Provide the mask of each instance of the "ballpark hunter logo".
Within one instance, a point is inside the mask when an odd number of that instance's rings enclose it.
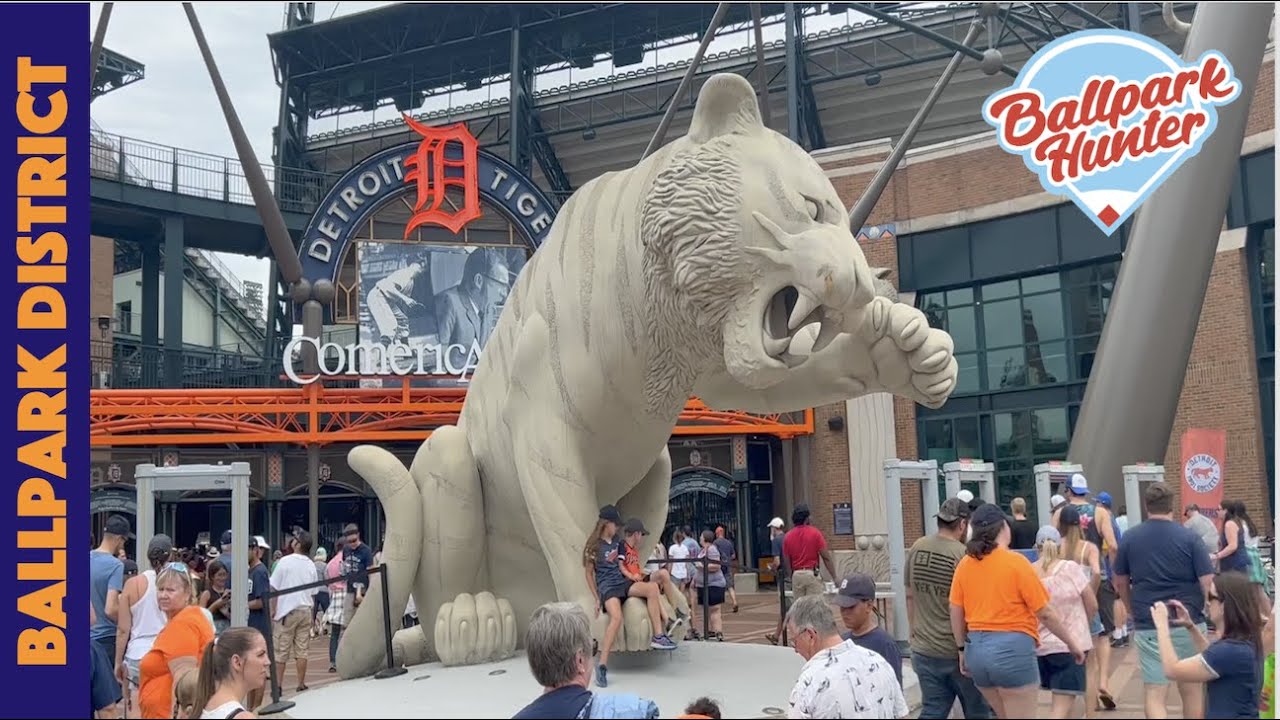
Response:
[[[1142,35],[1124,31],[1102,30],[1072,33],[1045,46],[1027,62],[1013,86],[990,97],[983,107],[983,118],[996,129],[1000,147],[1023,158],[1048,192],[1071,198],[1108,237],[1175,171],[1198,151],[1217,126],[1217,108],[1236,100],[1242,88],[1225,56],[1216,51],[1207,52],[1193,63],[1186,63],[1163,45]]]

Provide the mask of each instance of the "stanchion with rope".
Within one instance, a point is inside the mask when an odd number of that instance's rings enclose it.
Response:
[[[363,575],[380,574],[382,579],[382,605],[384,616],[384,632],[387,667],[377,672],[373,677],[379,679],[394,677],[407,673],[407,668],[394,664],[390,609],[388,591],[388,579],[387,566],[381,565],[362,572],[354,572],[280,590],[268,590],[262,597],[267,620],[266,641],[269,659],[272,702],[256,711],[259,715],[269,715],[283,712],[296,706],[294,702],[281,699],[282,692],[278,676],[273,645],[273,620],[269,609],[271,600],[277,597],[301,591],[324,587],[339,581],[346,581]]]

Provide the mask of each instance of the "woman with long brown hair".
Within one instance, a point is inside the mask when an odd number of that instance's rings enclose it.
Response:
[[[1218,574],[1209,593],[1207,609],[1210,619],[1220,631],[1220,639],[1211,644],[1195,624],[1190,622],[1188,611],[1179,601],[1157,602],[1152,606],[1152,619],[1155,626],[1164,675],[1172,682],[1205,683],[1205,717],[1215,719],[1258,718],[1262,668],[1266,650],[1262,635],[1266,623],[1265,612],[1247,575],[1231,571]],[[1200,653],[1193,657],[1179,661],[1170,632],[1170,626],[1186,628]]]
[[[269,661],[265,639],[257,628],[239,627],[226,630],[205,648],[200,666],[194,705],[200,717],[214,720],[256,718],[255,714],[242,706],[243,700],[250,691],[263,688],[269,676]]]
[[[966,554],[958,564],[952,582],[950,595],[952,632],[957,645],[960,672],[970,676],[998,718],[1028,718],[1036,715],[1039,678],[1036,650],[1040,643],[1039,628],[1041,624],[1064,642],[1076,663],[1084,664],[1087,648],[1080,646],[1049,603],[1050,597],[1032,565],[1023,556],[1008,549],[1012,530],[1002,511],[995,504],[983,504],[969,518],[973,536],[966,546]]]

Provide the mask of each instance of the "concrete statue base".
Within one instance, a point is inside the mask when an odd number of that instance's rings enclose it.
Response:
[[[665,718],[681,714],[689,702],[704,695],[718,701],[726,718],[785,717],[789,693],[804,662],[792,649],[765,645],[705,642],[686,642],[673,652],[617,653],[609,659],[610,683],[607,689],[591,688],[595,692],[635,693],[653,700]],[[539,695],[541,689],[531,675],[523,652],[501,662],[447,667],[438,663],[409,666],[407,674],[384,680],[365,678],[341,681],[289,698],[298,704],[288,711],[289,717],[322,720],[339,717],[442,718],[475,717],[508,718]],[[911,698],[917,683],[914,674],[904,667],[904,692]],[[733,681],[726,686],[726,668],[731,672]]]

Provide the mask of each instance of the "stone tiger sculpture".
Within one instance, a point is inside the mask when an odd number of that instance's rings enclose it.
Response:
[[[712,408],[771,413],[800,410],[875,392],[889,392],[938,408],[953,390],[958,372],[951,339],[914,308],[876,294],[876,278],[848,227],[847,211],[821,168],[802,148],[762,124],[754,88],[737,74],[710,77],[699,94],[689,132],[626,171],[608,173],[584,185],[563,207],[548,235],[517,280],[472,379],[457,426],[440,427],[419,449],[410,469],[379,447],[361,446],[349,452],[350,465],[373,486],[388,515],[382,562],[388,566],[393,624],[412,593],[425,624],[396,634],[397,662],[410,664],[436,658],[447,664],[474,664],[512,655],[534,608],[553,600],[577,601],[596,616],[581,553],[601,505],[612,504],[652,528],[664,528],[672,468],[666,445],[687,399],[694,394]],[[379,577],[374,576],[366,598],[344,633],[338,655],[338,671],[346,678],[372,674],[385,664]],[[615,650],[647,648],[649,629],[642,612],[629,614]]]

